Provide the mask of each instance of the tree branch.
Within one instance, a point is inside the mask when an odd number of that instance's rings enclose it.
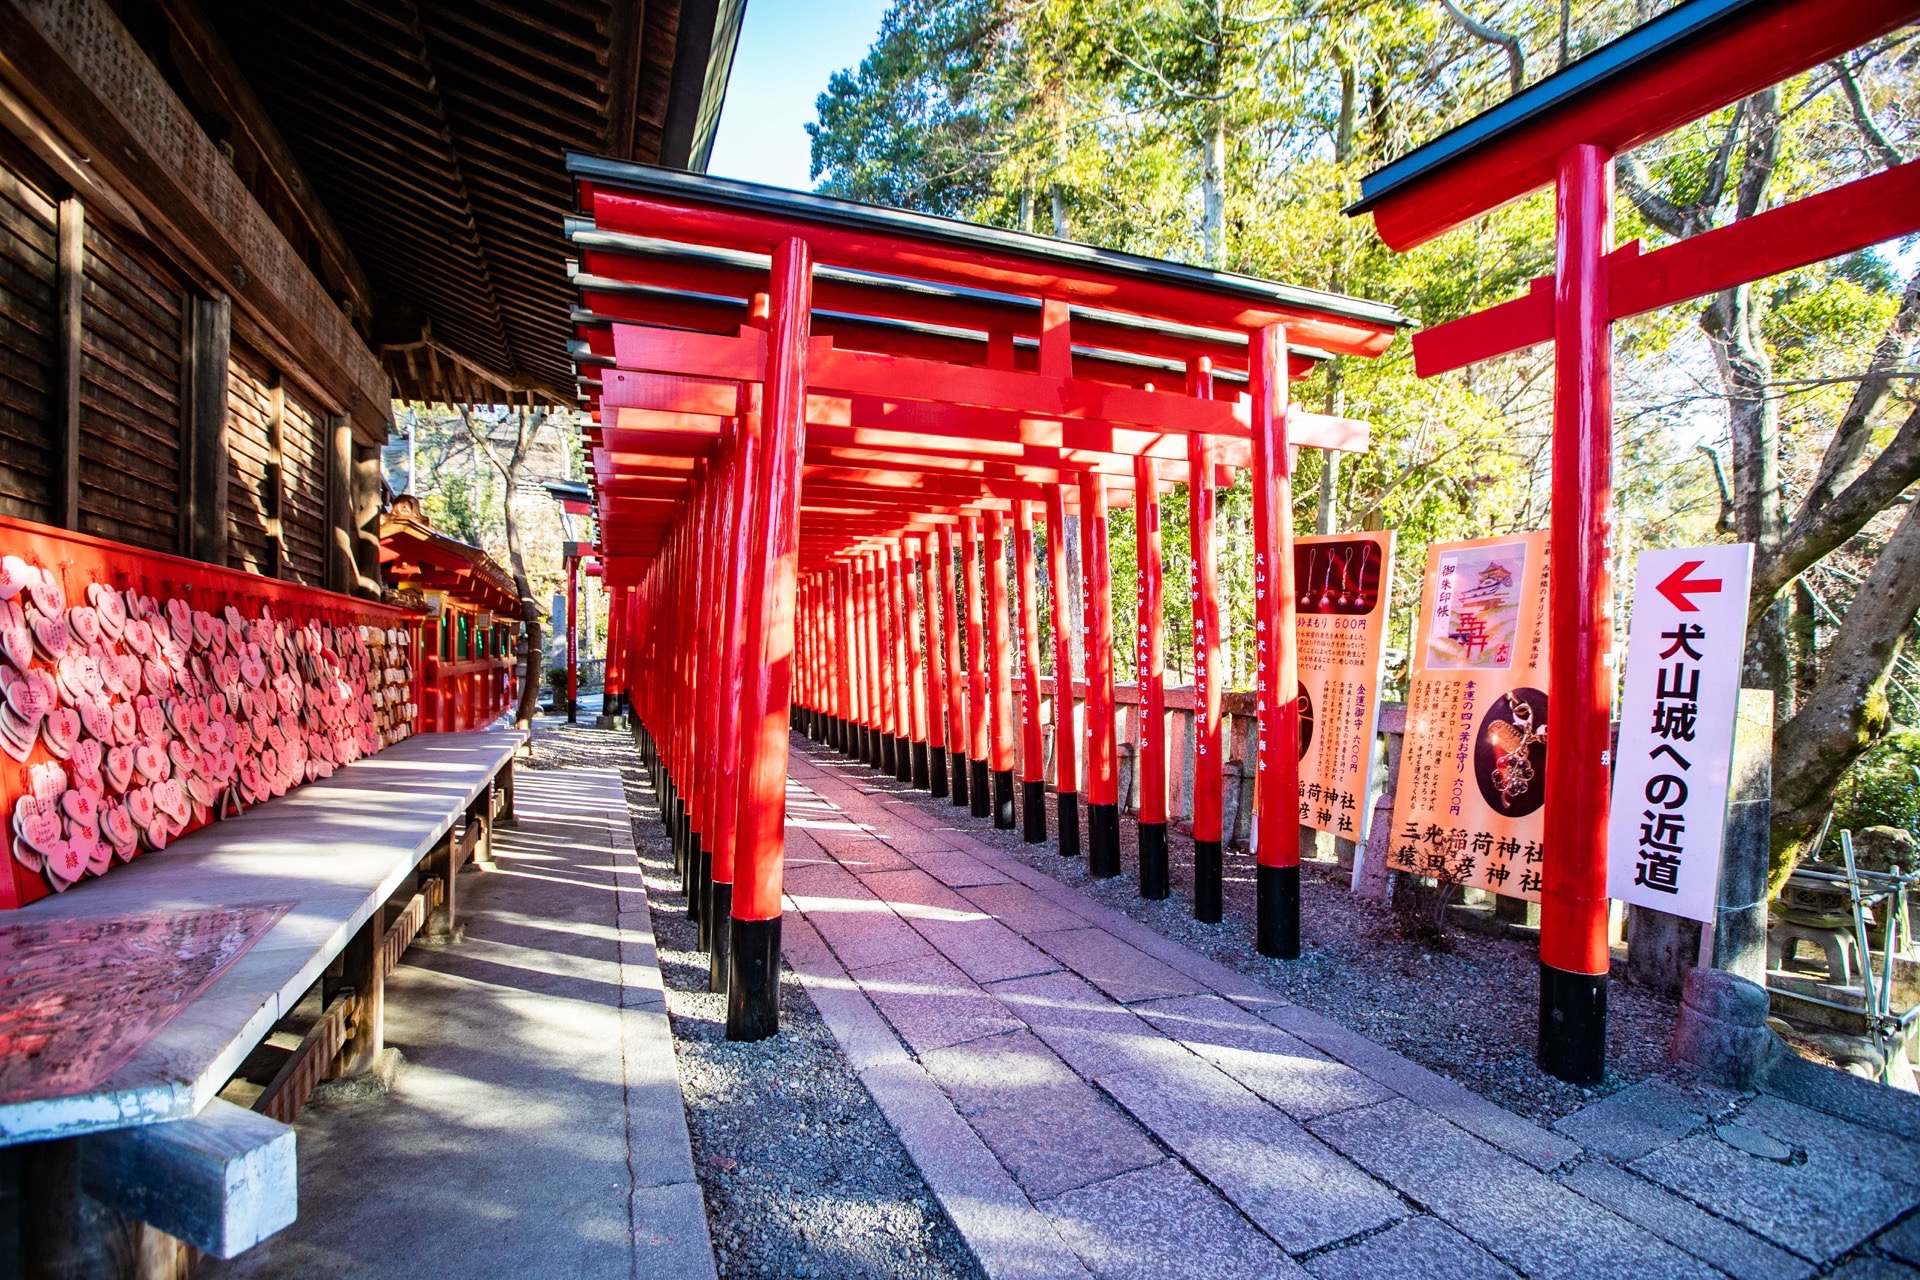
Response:
[[[1455,23],[1477,40],[1501,47],[1506,53],[1511,94],[1517,94],[1525,87],[1526,73],[1524,50],[1518,37],[1473,19],[1451,0],[1439,0],[1442,6]]]
[[[1904,163],[1904,157],[1873,118],[1853,70],[1842,56],[1830,64],[1836,72],[1839,84],[1848,103],[1856,126],[1868,148],[1883,167],[1891,168]]]
[[[1823,457],[1820,469],[1795,517],[1796,526],[1821,510],[1831,499],[1842,475],[1850,471],[1862,456],[1871,436],[1870,418],[1887,393],[1894,378],[1898,377],[1920,327],[1920,269],[1909,280],[1899,311],[1877,345],[1872,360],[1856,388]]]
[[[1749,622],[1756,621],[1786,584],[1844,544],[1882,511],[1895,504],[1907,488],[1920,481],[1920,408],[1915,409],[1875,461],[1843,490],[1815,511],[1805,512],[1795,520],[1775,550],[1762,556],[1757,565],[1749,607]]]
[[[1636,154],[1630,152],[1616,158],[1616,172],[1619,185],[1641,216],[1662,232],[1675,238],[1684,238],[1690,231],[1690,211],[1683,209],[1655,191],[1641,161]]]

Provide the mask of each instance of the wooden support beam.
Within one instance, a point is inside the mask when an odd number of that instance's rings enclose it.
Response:
[[[191,1119],[111,1130],[80,1139],[81,1183],[88,1195],[117,1212],[140,1220],[220,1259],[231,1259],[295,1221],[297,1209],[297,1168],[294,1131],[285,1123],[215,1097],[200,1114]]]
[[[253,1105],[254,1111],[283,1123],[290,1123],[337,1057],[347,1038],[349,1025],[356,1006],[355,996],[343,992],[330,1000],[317,1020]]]

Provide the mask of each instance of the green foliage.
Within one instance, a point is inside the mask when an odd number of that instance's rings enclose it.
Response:
[[[1871,826],[1894,826],[1920,835],[1920,729],[1904,729],[1888,734],[1861,757],[1837,790],[1832,829],[1858,831]]]
[[[1403,255],[1387,251],[1367,221],[1346,216],[1363,175],[1510,95],[1508,59],[1425,0],[896,0],[868,57],[830,82],[811,130],[814,173],[824,191],[1393,302],[1418,326],[1433,326],[1518,295],[1554,267],[1552,193],[1539,192]],[[1370,421],[1370,451],[1341,458],[1334,490],[1335,528],[1397,531],[1389,646],[1407,649],[1427,549],[1431,542],[1541,528],[1547,524],[1552,368],[1547,348],[1524,351],[1446,377],[1418,379],[1404,340],[1378,360],[1330,359],[1291,392],[1304,406]],[[1616,324],[1616,547],[1622,611],[1638,549],[1725,539],[1710,449],[1730,469],[1725,404],[1695,303]],[[1775,369],[1786,488],[1804,492],[1862,363],[1896,307],[1901,284],[1876,256],[1858,255],[1765,282],[1754,314]],[[1860,175],[1866,161],[1829,67],[1780,88],[1782,130],[1766,199],[1776,204]],[[1521,40],[1530,82],[1668,6],[1663,0],[1477,0],[1461,7]],[[1699,205],[1699,226],[1724,225],[1747,175],[1743,150],[1718,180],[1715,161],[1745,125],[1732,107],[1633,154],[1652,190],[1673,206]],[[1218,526],[1228,684],[1252,679],[1251,489],[1246,476],[1220,495]],[[1175,679],[1190,678],[1191,619],[1186,494],[1182,485],[1162,497],[1168,666]],[[1910,155],[1920,140],[1920,88],[1910,51],[1860,73],[1865,95]],[[1120,509],[1111,522],[1117,673],[1132,675],[1136,631],[1132,513]],[[1323,461],[1303,449],[1292,495],[1296,531],[1313,529]],[[1616,203],[1619,239],[1668,242],[1624,194]],[[1884,445],[1892,413],[1874,422],[1874,448]],[[1819,587],[1842,603],[1851,595],[1823,579]]]

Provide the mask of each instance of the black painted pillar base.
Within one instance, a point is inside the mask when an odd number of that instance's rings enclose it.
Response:
[[[894,763],[893,776],[898,781],[911,784],[913,777],[912,743],[908,737],[897,736],[894,741]]]
[[[1218,923],[1222,919],[1223,905],[1223,855],[1221,841],[1194,841],[1194,880],[1193,919],[1206,923]]]
[[[1542,962],[1540,967],[1541,993],[1536,1063],[1549,1074],[1574,1084],[1589,1085],[1600,1083],[1605,1075],[1605,1047],[1609,975],[1594,975],[1560,970]]]
[[[872,728],[862,724],[859,728],[857,747],[855,754],[859,762],[870,765],[874,763],[875,757],[875,740]]]
[[[1145,899],[1161,900],[1170,895],[1170,879],[1166,823],[1139,823],[1137,827],[1139,870],[1139,896]]]
[[[1298,865],[1277,867],[1261,865],[1257,867],[1256,894],[1256,950],[1264,957],[1292,960],[1300,957],[1300,894]]]
[[[712,935],[716,918],[712,913],[712,849],[703,846],[700,850],[696,861],[693,891],[693,902],[699,906],[697,937],[697,949],[703,953],[710,952],[712,945]]]
[[[933,797],[940,798],[948,797],[949,791],[947,767],[948,754],[943,747],[932,747],[929,752],[929,773],[928,790]]]
[[[928,790],[930,786],[930,770],[929,749],[925,740],[911,743],[911,785],[918,790]]]
[[[667,804],[664,819],[674,857],[675,874],[684,876],[685,851],[679,799],[669,778],[667,785]]]
[[[781,919],[777,916],[769,920],[753,921],[731,920],[732,944],[728,972],[726,1039],[730,1041],[760,1041],[779,1033],[779,982]]]
[[[1067,857],[1079,857],[1081,853],[1080,843],[1079,798],[1077,792],[1057,793],[1056,800],[1057,830],[1057,844],[1059,855]]]
[[[1011,770],[994,770],[992,776],[993,824],[996,829],[1011,830],[1015,825],[1014,778]]]
[[[1118,804],[1088,804],[1089,834],[1088,844],[1089,874],[1097,878],[1111,878],[1121,874]]]
[[[1045,788],[1043,781],[1023,781],[1021,803],[1023,826],[1023,842],[1031,844],[1044,843],[1046,839]]]
[[[713,922],[711,926],[708,990],[713,993],[725,992],[727,988],[732,936],[730,914],[733,887],[731,882],[716,882],[712,884],[708,902],[709,909],[707,919]]]
[[[892,734],[881,733],[879,737],[876,767],[881,774],[891,775],[896,772],[895,749],[897,740]]]
[[[969,759],[971,814],[976,817],[986,818],[992,815],[992,800],[989,765],[987,761]]]
[[[700,902],[698,894],[699,880],[699,867],[703,856],[700,834],[696,832],[689,832],[687,863],[682,885],[687,918],[690,922],[698,923],[700,916]],[[710,860],[711,854],[708,850],[704,856]]]
[[[951,773],[951,788],[950,797],[953,805],[964,807],[970,804],[969,763],[964,751],[951,751],[948,753]]]

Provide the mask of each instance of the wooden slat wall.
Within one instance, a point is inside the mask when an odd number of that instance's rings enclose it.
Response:
[[[282,577],[315,586],[324,586],[327,518],[327,477],[326,468],[327,418],[289,390],[285,394],[282,429],[285,509],[282,515],[287,559]]]
[[[273,393],[270,368],[235,338],[229,368],[229,411],[228,428],[229,462],[229,567],[259,573],[270,573],[273,567],[269,534],[271,510],[269,490],[270,429]]]
[[[55,201],[0,156],[0,513],[46,523],[52,519],[52,474],[54,451],[57,215]]]
[[[84,532],[159,551],[174,552],[179,548],[180,523],[184,282],[115,240],[113,233],[90,220],[86,228],[80,404],[80,529]]]

